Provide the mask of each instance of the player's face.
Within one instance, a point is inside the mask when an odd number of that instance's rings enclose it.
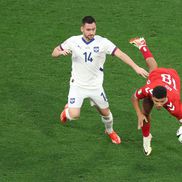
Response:
[[[152,97],[152,101],[153,101],[155,107],[159,110],[160,110],[167,101],[167,100],[166,96],[165,98],[161,98],[159,99],[155,97]]]
[[[86,23],[82,26],[81,27],[81,31],[83,34],[84,38],[88,41],[89,41],[95,36],[96,32],[96,24],[94,23],[90,24]]]

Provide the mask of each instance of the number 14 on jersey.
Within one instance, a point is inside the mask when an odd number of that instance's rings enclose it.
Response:
[[[87,61],[92,62],[93,60],[93,59],[90,51],[89,53],[85,52],[84,52],[83,54],[85,57],[85,62],[89,62]]]

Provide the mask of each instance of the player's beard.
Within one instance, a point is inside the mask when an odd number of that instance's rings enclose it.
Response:
[[[93,33],[92,35],[90,35],[86,36],[86,39],[89,40],[93,39],[94,37]]]

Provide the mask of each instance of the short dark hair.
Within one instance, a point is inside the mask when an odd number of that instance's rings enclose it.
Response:
[[[84,25],[86,23],[90,24],[95,23],[96,23],[95,19],[91,16],[85,16],[82,20],[82,24]]]
[[[153,97],[157,98],[158,99],[165,98],[167,95],[167,89],[163,86],[156,86],[153,90]]]

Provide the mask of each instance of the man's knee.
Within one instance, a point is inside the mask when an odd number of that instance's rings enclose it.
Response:
[[[78,108],[69,108],[67,112],[68,116],[69,114],[69,119],[72,120],[77,120],[80,116],[80,109]]]

